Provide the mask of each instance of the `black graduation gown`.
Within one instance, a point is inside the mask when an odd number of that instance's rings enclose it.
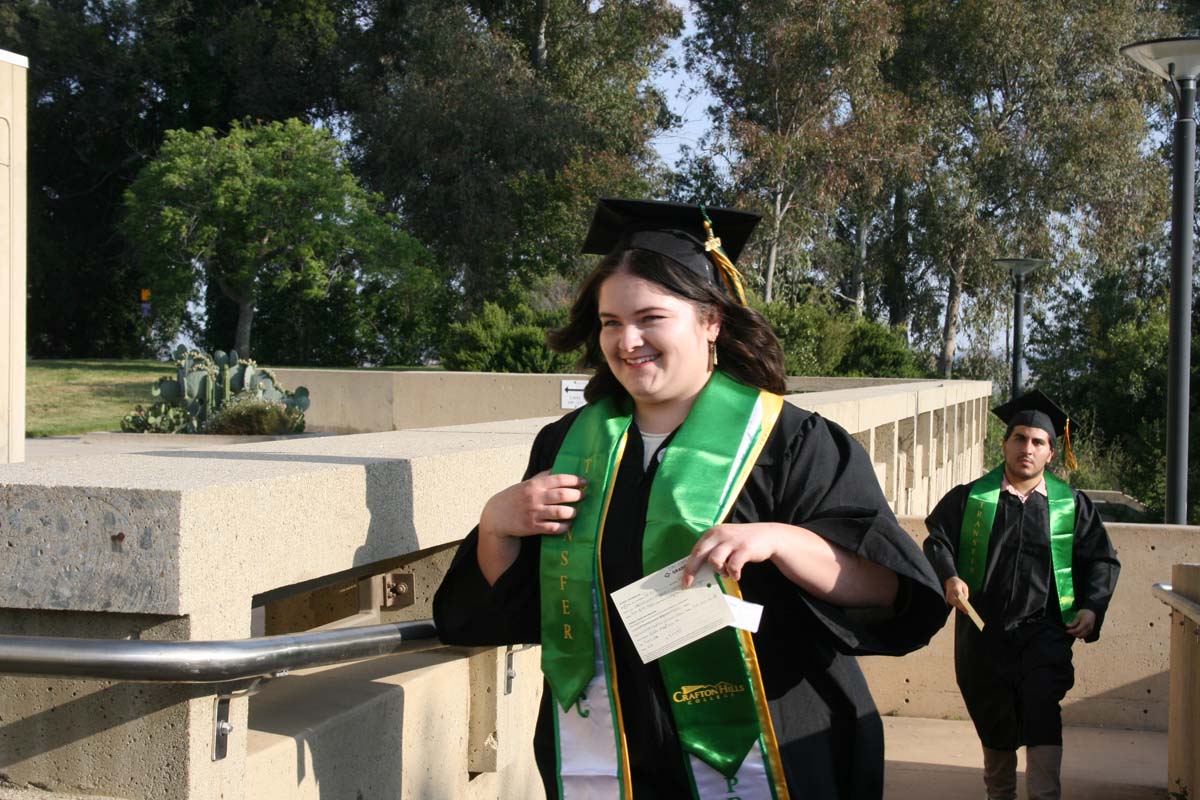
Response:
[[[986,624],[981,633],[961,611],[956,615],[955,646],[956,679],[984,747],[1009,751],[1023,745],[1061,745],[1061,700],[1073,684],[1072,646],[1075,639],[1065,631],[1052,572],[1047,497],[1035,492],[1024,502],[1009,492],[1001,492],[989,541],[983,587],[971,594],[970,601]],[[1097,641],[1120,570],[1109,536],[1091,500],[1075,491],[1075,528],[1072,569],[1076,608],[1093,610],[1097,623],[1085,641]],[[925,521],[930,534],[923,548],[942,582],[957,574],[958,543],[971,483],[951,489]]]
[[[841,427],[787,403],[729,517],[732,522],[775,521],[802,525],[830,541],[898,573],[901,587],[895,609],[872,617],[833,606],[807,595],[770,563],[746,565],[740,585],[745,599],[765,606],[759,630],[754,639],[789,786],[795,798],[878,798],[883,794],[883,728],[854,654],[900,655],[924,645],[945,620],[946,608],[935,576],[911,538],[897,524],[864,451]],[[476,556],[477,528],[464,540],[434,600],[434,615],[442,641],[463,646],[539,642],[538,536],[524,539],[518,561],[489,588],[478,568]],[[636,799],[687,797],[689,792],[667,693],[656,665],[643,665],[609,598],[616,665]],[[609,592],[642,577],[642,535],[650,485],[658,460],[643,474],[642,441],[634,426],[614,489],[603,538],[602,567]],[[546,689],[535,735],[535,752],[549,798],[556,797],[552,699]],[[544,427],[535,440],[526,477],[549,468],[575,414]]]

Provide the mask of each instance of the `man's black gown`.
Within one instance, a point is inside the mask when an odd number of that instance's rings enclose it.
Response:
[[[1018,496],[1001,491],[990,537],[983,585],[969,600],[986,624],[981,633],[964,613],[956,613],[955,660],[957,682],[984,747],[1010,751],[1022,745],[1062,745],[1060,701],[1073,684],[1072,646],[1075,640],[1065,629],[1052,574],[1047,497],[1034,491],[1023,504]],[[1109,537],[1092,502],[1083,494],[1075,491],[1075,532],[1072,560],[1075,606],[1096,613],[1096,625],[1085,641],[1096,642],[1119,574],[1119,565]],[[926,519],[929,535],[923,548],[942,582],[957,574],[958,547],[963,516],[972,483],[953,488]]]
[[[878,798],[883,794],[883,728],[854,654],[899,655],[923,646],[944,622],[947,611],[936,577],[912,539],[897,524],[864,451],[842,428],[787,403],[730,515],[730,522],[776,521],[803,526],[834,543],[893,570],[901,577],[896,609],[869,617],[809,597],[770,563],[746,565],[740,585],[745,599],[765,606],[755,644],[788,782],[794,798]],[[455,645],[491,645],[539,642],[539,537],[525,537],[517,562],[490,587],[477,567],[477,529],[464,540],[433,602],[440,639]],[[667,694],[656,665],[643,665],[609,598],[620,697],[637,800],[690,796]],[[658,460],[644,474],[642,440],[634,425],[630,433],[605,526],[601,564],[610,593],[642,577],[642,535],[650,486]],[[533,743],[548,797],[556,797],[553,709],[546,690]],[[526,478],[550,467],[575,413],[544,428],[535,439]]]

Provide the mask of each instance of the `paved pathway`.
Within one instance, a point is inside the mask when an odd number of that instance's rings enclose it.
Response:
[[[940,800],[944,798],[984,798],[981,747],[970,722],[894,717],[884,717],[887,759],[884,797],[889,800]],[[1064,732],[1063,800],[1165,800],[1167,796],[1167,733],[1091,728],[1067,728]],[[1018,768],[1019,796],[1024,797],[1024,752],[1020,750]]]

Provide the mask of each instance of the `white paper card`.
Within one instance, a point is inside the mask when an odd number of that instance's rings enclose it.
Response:
[[[730,595],[723,595],[733,615],[733,627],[756,633],[760,624],[763,608],[761,604],[749,602]]]
[[[689,589],[682,588],[682,576],[687,557],[616,591],[611,596],[643,663],[648,663],[726,626],[742,627],[752,631],[756,631],[762,606],[722,594],[710,565],[703,565]]]

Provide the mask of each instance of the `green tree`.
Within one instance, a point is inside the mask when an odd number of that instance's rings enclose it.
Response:
[[[841,361],[849,339],[851,325],[837,310],[822,292],[811,290],[807,300],[795,304],[778,300],[762,304],[759,308],[776,333],[784,352],[786,374],[793,376],[819,376],[832,375]]]
[[[367,22],[347,46],[354,55],[349,111],[360,172],[404,217],[411,230],[450,268],[465,309],[474,312],[487,299],[512,304],[532,277],[550,272],[577,274],[583,267],[577,254],[589,208],[597,196],[608,194],[653,194],[657,182],[649,140],[670,121],[663,100],[649,85],[648,79],[681,24],[680,12],[660,0],[618,0],[596,4],[551,0],[537,3],[481,2],[449,6],[427,0],[408,3],[375,0],[363,4]]]
[[[545,343],[547,329],[565,324],[565,311],[538,313],[521,304],[510,312],[495,303],[485,302],[479,314],[469,320],[452,324],[443,358],[443,365],[450,370],[531,373],[557,373],[574,371],[577,354],[562,354],[550,350]]]
[[[922,378],[927,376],[916,355],[909,347],[902,332],[883,324],[858,318],[850,329],[845,349],[832,374],[850,376],[909,378]]]
[[[333,68],[338,32],[345,24],[351,3],[314,0],[8,0],[0,5],[0,47],[29,56],[29,347],[37,355],[136,355],[142,339],[138,307],[139,274],[127,255],[128,244],[118,229],[123,194],[170,128],[225,127],[232,118],[280,119],[324,114],[330,108],[340,70]]]
[[[294,288],[310,299],[323,298],[335,277],[372,263],[372,257],[404,249],[407,236],[376,210],[377,199],[358,186],[342,159],[338,142],[328,133],[296,120],[257,125],[234,124],[226,137],[207,127],[197,132],[171,131],[157,157],[148,164],[126,194],[125,234],[135,245],[144,280],[155,290],[160,314],[170,324],[177,324],[200,284],[213,283],[238,309],[233,347],[248,356],[257,304],[265,286],[276,292]]]
[[[913,171],[921,156],[920,123],[906,99],[884,82],[880,67],[897,43],[900,19],[897,4],[888,0],[833,2],[814,0],[759,0],[747,3],[730,0],[703,0],[695,3],[697,34],[687,42],[688,65],[699,72],[718,101],[710,109],[715,134],[707,143],[707,155],[731,163],[735,194],[764,213],[764,226],[758,240],[764,251],[760,273],[765,300],[777,298],[779,274],[790,273],[797,282],[809,282],[818,274],[833,274],[830,284],[837,284],[843,267],[848,274],[845,293],[858,316],[865,308],[864,280],[871,232],[881,213],[880,193],[892,175]],[[821,241],[838,237],[846,247],[821,249]]]
[[[1096,280],[1087,291],[1080,288],[1062,290],[1050,306],[1052,314],[1038,315],[1031,333],[1028,360],[1038,386],[1072,413],[1074,431],[1087,431],[1092,449],[1120,454],[1120,489],[1146,503],[1155,517],[1161,514],[1164,502],[1165,478],[1168,298],[1161,261],[1148,263],[1131,262],[1123,272],[1115,271]],[[1191,514],[1200,513],[1200,470],[1189,468],[1189,493]],[[1192,448],[1200,442],[1195,429],[1199,420],[1194,408],[1191,414]],[[1192,381],[1200,377],[1200,360],[1193,356]],[[1194,321],[1193,338],[1200,331]]]
[[[1007,293],[1007,277],[990,263],[1000,255],[1038,255],[1067,266],[1130,250],[1154,232],[1153,198],[1165,174],[1155,153],[1148,151],[1147,82],[1136,80],[1117,51],[1120,45],[1175,22],[1139,0],[1072,2],[984,2],[958,4],[906,3],[905,30],[889,71],[892,81],[928,115],[931,156],[915,189],[914,265],[938,285],[944,300],[940,329],[928,338],[937,345],[939,374],[949,377],[964,314],[973,314],[975,323],[992,318],[997,292]],[[1036,273],[1032,281],[1035,291],[1052,280]]]

